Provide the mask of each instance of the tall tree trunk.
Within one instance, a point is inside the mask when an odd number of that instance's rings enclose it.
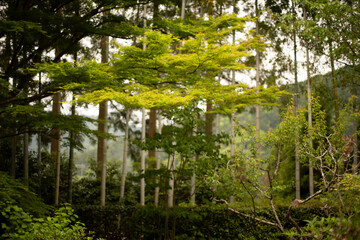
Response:
[[[181,19],[184,20],[185,18],[185,12],[186,0],[182,0],[181,11]]]
[[[15,135],[11,137],[11,148],[10,167],[10,175],[14,178],[16,178],[16,135],[17,131],[15,127],[14,129],[10,129],[10,131]],[[9,65],[11,58],[11,41],[9,35],[6,35],[6,39],[4,55],[4,60],[3,58],[4,63],[3,68],[4,68],[4,72],[6,71]],[[17,80],[13,79],[13,87],[15,90],[16,86],[16,81]]]
[[[23,174],[25,185],[29,186],[29,136],[27,123],[26,122],[25,131],[25,132],[23,136],[23,152],[24,156],[23,161]],[[28,91],[27,88],[26,91]]]
[[[121,203],[123,198],[124,198],[125,193],[125,189],[127,170],[127,162],[128,148],[129,140],[128,142],[129,136],[129,128],[130,114],[130,110],[128,109],[126,110],[125,123],[125,133],[124,140],[123,159],[122,169],[121,178],[120,193],[119,202]],[[120,229],[121,219],[121,214],[119,214],[118,217],[118,223],[117,228]]]
[[[145,176],[144,178],[145,170],[145,150],[142,149],[141,152],[141,173],[143,176],[140,180],[140,205],[145,206]],[[142,108],[142,122],[141,141],[143,143],[145,143],[146,133],[145,111],[145,108]],[[144,27],[146,27],[147,23],[146,18],[147,7],[148,6],[144,5],[143,14]],[[143,43],[143,49],[145,52],[146,48],[146,43]]]
[[[70,131],[70,143],[69,154],[68,173],[68,201],[71,205],[72,201],[72,185],[73,175],[74,157],[74,151],[75,135],[74,131]],[[71,115],[74,116],[75,116],[76,113],[75,108],[75,104],[76,103],[72,102],[71,109]],[[73,102],[75,99],[75,97],[73,93]]]
[[[38,185],[41,186],[42,184],[42,171],[41,167],[42,159],[42,143],[41,130],[39,130],[37,134],[37,165],[39,177],[39,181]],[[41,73],[39,73],[39,79],[38,92],[40,95],[41,91]],[[40,187],[39,186],[37,194],[41,197],[42,192],[42,188]],[[39,106],[41,104],[41,100],[39,100],[38,102]]]
[[[196,172],[194,169],[192,176],[191,175],[190,188],[190,202],[192,206],[196,205]],[[197,130],[198,132],[197,126],[194,129],[193,136],[195,137],[196,135]],[[195,157],[193,159],[194,162],[197,162],[198,158],[198,154],[195,154]]]
[[[149,126],[148,137],[150,140],[154,139],[156,132],[156,109],[150,109],[149,120]],[[148,154],[149,160],[150,158],[155,159],[155,148],[153,149],[149,149]]]
[[[40,171],[40,167],[42,160],[42,156],[41,149],[42,151],[42,146],[41,131],[38,132],[38,137],[37,141],[38,143],[37,148],[38,146],[37,153],[38,153],[37,160],[37,164],[39,168],[39,172]],[[39,73],[39,84],[38,88],[39,86],[38,92],[40,95],[41,91],[41,73]],[[40,99],[38,103],[41,104],[41,100]]]
[[[235,122],[236,114],[237,113],[233,112],[230,117],[230,156],[232,161],[234,160],[235,150]],[[235,85],[235,70],[232,70],[231,73],[231,85]],[[235,201],[235,199],[233,195],[229,196],[229,201],[230,203],[234,203]],[[233,31],[232,38],[232,44],[235,45],[235,40],[236,34],[235,36],[235,31]],[[233,7],[233,13],[236,14],[236,1],[234,0]],[[214,201],[213,201],[214,203],[216,202]]]
[[[335,120],[337,121],[339,118],[339,106],[338,102],[337,85],[336,81],[337,83],[335,68],[335,62],[333,54],[333,50],[332,43],[333,42],[329,41],[330,59],[331,69],[331,73],[333,84],[333,90],[334,102],[335,108],[334,106],[335,112]]]
[[[122,170],[121,181],[120,198],[120,202],[124,196],[125,190],[126,175],[127,171],[126,172],[127,164],[128,147],[129,131],[129,127],[130,111],[128,108],[126,111],[126,118],[124,142],[123,159]]]
[[[260,86],[260,53],[257,49],[256,54],[256,87],[259,88]],[[255,106],[256,112],[256,128],[257,138],[260,139],[260,107],[258,104]],[[255,4],[256,24],[256,33],[258,36],[259,32],[259,21],[258,19],[259,17],[258,0],[255,0]],[[257,144],[256,155],[256,157],[259,158],[261,157],[261,146],[259,141]],[[259,90],[257,90],[257,94],[259,94]]]
[[[175,167],[175,153],[173,153],[170,160],[170,177],[169,182],[168,199],[168,207],[171,208],[174,206],[174,183],[175,177],[174,173]],[[175,143],[172,144],[175,145]]]
[[[295,172],[296,192],[296,199],[300,199],[301,198],[300,191],[300,172],[299,151],[299,146],[298,148],[299,136],[298,129],[296,129],[295,150]],[[298,86],[297,65],[297,37],[295,29],[293,32],[294,56],[294,77],[295,81],[294,106],[295,116],[297,116],[298,106]],[[296,20],[295,1],[292,1],[292,9],[294,16],[294,21]]]
[[[24,136],[24,145],[23,149],[24,157],[24,177],[25,183],[28,187],[29,181],[29,138],[28,129],[26,126],[25,132],[23,138]]]
[[[140,180],[140,204],[141,206],[145,206],[145,176],[144,178],[145,170],[145,150],[142,149],[141,152],[141,175],[143,175]],[[145,144],[146,121],[145,123],[145,108],[142,108],[142,123],[141,142]]]
[[[61,134],[59,129],[52,129],[51,134],[52,138],[51,139],[51,156],[53,163],[55,163],[56,174],[55,175],[55,198],[54,202],[56,207],[59,203],[60,178],[61,156],[61,148],[60,150],[61,142]],[[58,92],[53,95],[53,103],[52,110],[53,114],[57,115],[60,114],[61,101],[61,97],[60,92]],[[59,54],[59,46],[56,46],[55,51],[55,59]],[[62,9],[58,10],[58,14],[62,15]]]
[[[101,176],[101,180],[100,203],[101,206],[105,206],[106,192],[106,164],[107,160],[106,151],[107,150],[106,139],[102,137],[98,137],[98,148],[97,159],[99,176]],[[107,127],[108,109],[108,105],[107,101],[104,101],[99,104],[99,120],[98,131],[103,133],[107,133]],[[108,63],[109,47],[109,37],[106,36],[101,39],[101,58],[102,56],[101,63]]]
[[[56,170],[55,177],[55,198],[54,203],[56,207],[59,203],[59,196],[60,176],[60,146],[60,130],[55,128],[54,127],[51,131],[51,158]],[[60,93],[55,93],[53,96],[53,101],[52,112],[57,115],[60,114]]]
[[[14,137],[11,137],[11,150],[10,167],[10,175],[14,178],[16,178],[16,144],[17,146],[16,141],[17,141],[16,136],[12,136]],[[17,131],[13,130],[15,135],[16,132]]]
[[[73,176],[74,158],[75,142],[75,138],[76,136],[74,131],[70,131],[69,135],[70,139],[69,153],[68,172],[68,201],[71,205],[72,201],[72,188]],[[74,92],[73,91],[72,97],[71,114],[73,118],[76,114],[75,96]],[[76,0],[74,4],[75,4],[75,14],[78,18],[79,16],[80,2]],[[78,52],[79,51],[75,50],[74,55],[74,65],[76,65],[77,64]]]
[[[149,122],[148,137],[150,140],[154,139],[156,132],[156,109],[150,109],[149,118]],[[153,27],[156,27],[156,23],[155,23],[159,16],[159,12],[160,2],[157,0],[155,0],[153,4]],[[149,149],[148,154],[148,161],[152,159],[152,160],[156,158],[155,154],[156,152],[154,147],[153,149]],[[151,167],[150,162],[147,163],[149,163],[148,165],[149,169]],[[146,23],[144,18],[144,20],[144,26]]]
[[[354,134],[353,141],[353,163],[353,172],[354,174],[358,174],[358,163],[359,165],[358,158],[358,136],[357,132],[358,126],[358,118],[354,118],[353,123],[353,130]],[[353,112],[357,112],[358,110],[357,104],[358,106],[358,104],[356,99],[354,99],[353,106]],[[356,86],[353,86],[352,93],[352,95],[356,96],[357,95],[357,91]]]
[[[205,115],[205,122],[206,120],[205,128],[205,132],[208,136],[212,135],[213,125],[213,114],[209,112],[212,110],[212,105],[211,100],[207,100],[206,111],[208,112]]]
[[[308,126],[310,139],[309,137],[309,143],[311,147],[311,149],[313,144],[312,139],[312,107],[311,90],[311,86],[310,67],[309,52],[308,43],[306,41],[306,60],[307,80],[307,92],[308,112]],[[314,194],[314,179],[312,161],[313,160],[309,159],[309,194],[312,195]],[[304,10],[304,16],[306,22],[307,20],[307,13],[305,8]]]
[[[157,186],[155,188],[154,198],[154,202],[155,206],[158,206],[159,204],[159,196],[160,188],[161,187]],[[160,150],[161,149],[157,149],[156,158],[156,170],[159,170],[161,165]],[[161,134],[162,132],[162,118],[160,114],[158,114],[158,133]],[[156,184],[159,184],[159,177],[157,174],[156,180]]]

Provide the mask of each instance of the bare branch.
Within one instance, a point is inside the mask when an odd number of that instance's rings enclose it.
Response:
[[[241,183],[247,192],[250,196],[252,200],[253,210],[254,215],[256,215],[256,209],[255,204],[254,197],[243,182],[242,180]]]
[[[225,204],[226,205],[228,210],[237,214],[254,220],[268,225],[274,226],[280,229],[281,231],[281,229],[278,224],[274,223],[270,221],[255,217],[236,210],[230,207],[227,201],[223,199],[218,199],[214,198],[213,200],[217,202],[221,202]]]

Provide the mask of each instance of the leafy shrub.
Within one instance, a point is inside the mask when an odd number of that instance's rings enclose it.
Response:
[[[75,215],[73,209],[68,206],[62,207],[55,211],[53,216],[49,216],[45,218],[36,218],[26,212],[21,208],[8,202],[6,206],[1,213],[7,221],[1,226],[4,231],[1,237],[4,239],[48,240],[54,239],[71,240],[92,239],[92,237],[88,237],[86,233],[86,229],[83,223],[77,221],[77,215]]]
[[[6,205],[3,203],[10,201],[26,211],[36,215],[36,216],[40,216],[49,213],[51,208],[47,205],[39,198],[32,192],[23,184],[18,180],[14,179],[4,172],[0,171],[0,211],[2,211]]]
[[[176,239],[287,239],[278,232],[277,228],[259,223],[251,219],[239,216],[229,211],[222,205],[214,205],[191,207],[177,207],[169,209],[148,205],[144,207],[140,206],[108,205],[104,207],[96,206],[79,206],[75,207],[76,211],[80,218],[90,230],[95,232],[97,236],[106,238],[107,240],[124,238],[129,239],[160,239],[169,238],[173,234]],[[268,217],[272,215],[270,211],[264,210],[258,213],[258,216]],[[117,224],[120,216],[120,225]]]

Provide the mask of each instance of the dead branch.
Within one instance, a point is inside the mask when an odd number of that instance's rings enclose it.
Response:
[[[234,209],[230,207],[228,202],[226,200],[222,199],[218,199],[214,198],[213,200],[217,202],[221,202],[225,204],[226,205],[228,210],[237,214],[241,216],[243,216],[254,220],[265,224],[273,226],[278,228],[283,232],[284,232],[283,228],[276,223],[253,216],[250,215],[239,211]]]

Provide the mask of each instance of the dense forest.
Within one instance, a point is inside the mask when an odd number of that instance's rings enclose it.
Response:
[[[0,239],[302,239],[360,239],[359,117],[360,53],[360,2],[355,0],[76,0],[0,0],[0,187]]]

